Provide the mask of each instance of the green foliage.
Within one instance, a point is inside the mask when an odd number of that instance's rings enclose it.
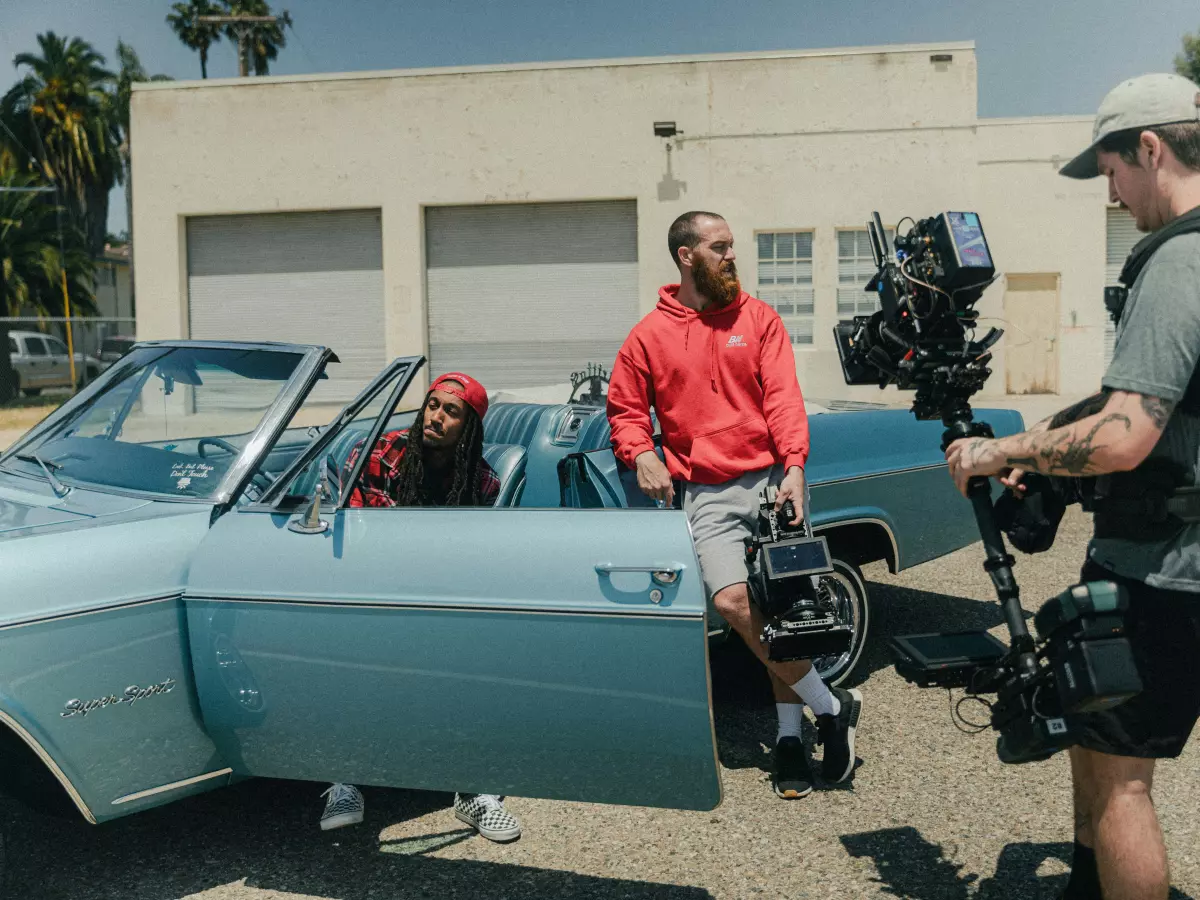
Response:
[[[292,26],[292,20],[288,10],[278,14],[278,22],[271,24],[260,24],[253,27],[248,38],[248,52],[255,76],[269,75],[269,64],[278,57],[279,50],[286,46],[286,36],[283,28]],[[226,9],[226,14],[234,16],[275,16],[266,0],[222,0]],[[233,42],[237,43],[237,34],[234,26],[228,25],[224,34]]]
[[[1175,68],[1177,73],[1191,80],[1195,83],[1200,84],[1200,30],[1196,35],[1185,34],[1182,40],[1183,50],[1175,59]]]
[[[0,315],[23,313],[63,315],[61,272],[65,268],[73,313],[94,312],[93,283],[96,258],[102,254],[106,238],[109,192],[116,183],[129,183],[130,98],[133,82],[165,78],[147,75],[132,47],[118,41],[119,74],[105,69],[105,60],[88,42],[48,32],[38,36],[39,53],[21,53],[14,59],[20,78],[0,99]],[[56,190],[41,193],[18,189],[53,186]]]
[[[92,288],[95,266],[87,250],[82,233],[63,218],[63,255],[59,251],[58,208],[42,194],[5,189],[36,187],[44,183],[31,176],[12,172],[0,177],[0,315],[13,316],[32,312],[50,316],[63,315],[60,269],[65,265],[73,311],[86,312],[95,310]]]
[[[41,54],[19,53],[13,63],[25,74],[0,100],[0,117],[8,128],[3,135],[9,144],[9,153],[24,164],[28,174],[39,174],[58,186],[73,224],[83,231],[93,254],[101,252],[107,216],[109,191],[122,177],[118,149],[120,133],[112,90],[116,77],[104,67],[105,59],[81,38],[62,38],[50,31],[37,37]]]
[[[220,41],[222,30],[220,25],[197,22],[198,17],[223,14],[225,9],[210,0],[188,0],[188,2],[177,2],[172,5],[172,12],[166,16],[166,20],[184,45],[200,54],[201,78],[207,79],[207,63],[209,46]]]

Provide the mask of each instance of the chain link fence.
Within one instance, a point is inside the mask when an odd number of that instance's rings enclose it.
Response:
[[[96,376],[128,349],[135,334],[135,318],[77,317],[69,321],[62,317],[0,317],[0,404],[20,394],[34,395],[45,389],[70,388],[70,360],[67,350],[67,330],[69,326],[75,355],[75,382],[81,386]]]

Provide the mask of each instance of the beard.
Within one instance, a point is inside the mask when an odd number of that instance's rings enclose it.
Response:
[[[731,261],[712,266],[697,258],[697,265],[693,267],[693,280],[696,290],[711,301],[712,305],[718,309],[727,307],[740,295],[741,287],[735,263]]]

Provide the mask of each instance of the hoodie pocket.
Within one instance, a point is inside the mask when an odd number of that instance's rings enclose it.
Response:
[[[746,470],[747,463],[759,469],[770,465],[774,457],[770,437],[764,421],[757,417],[751,417],[730,426],[694,437],[689,456],[690,466],[693,472],[728,473]]]

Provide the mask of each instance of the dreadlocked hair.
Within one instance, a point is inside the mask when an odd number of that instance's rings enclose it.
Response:
[[[465,420],[463,430],[454,452],[454,468],[452,482],[445,502],[446,506],[481,506],[481,468],[483,441],[483,428],[479,417],[473,408],[465,405]],[[423,455],[424,405],[421,413],[408,431],[404,454],[396,477],[394,494],[398,506],[428,506],[433,504],[424,489],[425,472]]]

